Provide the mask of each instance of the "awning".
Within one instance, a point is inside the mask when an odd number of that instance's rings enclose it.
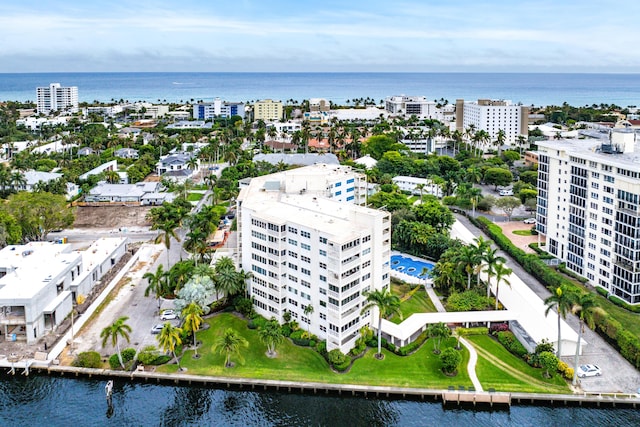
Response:
[[[66,299],[71,297],[71,295],[72,295],[70,291],[63,291],[53,300],[47,305],[43,311],[43,313],[45,313],[49,314],[55,312],[55,311]]]

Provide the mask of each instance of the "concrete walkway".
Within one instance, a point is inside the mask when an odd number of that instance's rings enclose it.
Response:
[[[475,369],[477,362],[478,356],[476,351],[474,347],[462,337],[459,338],[460,343],[466,347],[470,354],[470,358],[467,367],[468,374],[471,380],[476,391],[482,392],[483,390],[482,386],[476,374]],[[433,303],[435,307],[438,312],[446,312],[446,311],[440,299],[435,292],[432,287],[425,287],[427,294]]]
[[[470,358],[467,367],[468,373],[476,391],[482,392],[483,390],[482,386],[476,374],[475,369],[477,362],[478,356],[476,351],[474,347],[467,341],[464,338],[460,337],[460,343],[465,346],[468,350],[470,354]]]
[[[425,287],[426,292],[429,297],[433,303],[435,307],[438,312],[446,312],[446,311],[440,299],[435,292],[432,287]]]

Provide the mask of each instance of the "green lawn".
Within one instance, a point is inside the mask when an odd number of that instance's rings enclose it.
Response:
[[[493,388],[500,391],[543,393],[571,393],[567,383],[557,372],[551,379],[543,378],[543,370],[531,367],[523,360],[510,353],[499,343],[487,335],[476,335],[464,337],[478,350],[478,362],[476,366],[476,373],[484,389]]]
[[[404,320],[414,313],[437,312],[436,308],[421,285],[420,288],[410,297],[401,303],[400,308],[402,315],[402,321],[400,316],[395,315],[389,319],[392,323],[400,324]],[[402,299],[406,297],[412,290],[409,284],[403,282],[391,281],[391,287],[392,293]]]
[[[624,327],[637,336],[640,337],[640,314],[632,312],[616,305],[598,293],[595,293],[599,306],[607,312],[610,317],[620,322]]]
[[[189,194],[188,192],[187,200],[191,202],[195,201],[199,201],[203,198],[204,194],[203,193],[191,192]]]
[[[531,236],[532,234],[531,230],[515,230],[511,232],[514,233],[512,234],[523,236]]]
[[[212,326],[208,329],[200,332],[197,338],[205,343],[199,349],[200,359],[192,359],[193,350],[186,351],[182,359],[182,366],[187,367],[190,374],[298,381],[362,384],[411,387],[446,388],[450,385],[470,386],[471,382],[466,371],[466,366],[469,356],[467,351],[463,349],[463,360],[458,376],[451,378],[441,374],[439,356],[433,355],[430,340],[412,355],[401,357],[384,350],[385,358],[381,361],[374,358],[375,350],[369,349],[365,356],[355,362],[350,372],[343,374],[334,373],[322,357],[312,349],[296,346],[286,339],[277,349],[279,357],[271,359],[265,355],[266,347],[259,341],[257,331],[248,329],[245,321],[231,314],[224,313],[205,320]],[[211,352],[211,344],[215,336],[220,335],[227,327],[231,327],[249,341],[249,348],[243,350],[244,364],[232,359],[237,365],[232,368],[223,368],[224,357]],[[177,365],[166,365],[157,368],[161,372],[176,372]],[[455,345],[455,339],[451,339],[442,347]]]

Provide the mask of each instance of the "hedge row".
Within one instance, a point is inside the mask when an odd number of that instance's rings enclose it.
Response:
[[[526,253],[512,244],[510,240],[503,234],[501,228],[490,221],[483,216],[468,219],[484,231],[500,248],[506,252],[527,271],[550,290],[554,290],[562,285],[577,293],[583,293],[584,290],[549,267],[535,255]],[[596,331],[618,349],[621,355],[640,370],[640,340],[636,335],[624,328],[620,322],[605,313],[601,315],[595,314]],[[614,297],[608,297],[615,303]]]

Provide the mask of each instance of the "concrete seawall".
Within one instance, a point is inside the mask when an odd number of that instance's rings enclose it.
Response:
[[[46,366],[33,364],[29,369],[33,373],[66,377],[85,377],[97,379],[120,379],[129,381],[148,382],[171,385],[195,385],[223,389],[254,391],[275,391],[291,393],[310,394],[342,395],[359,397],[401,399],[441,402],[446,406],[479,406],[501,408],[507,408],[513,405],[575,406],[640,408],[640,396],[634,394],[612,393],[591,394],[587,393],[569,395],[497,392],[482,392],[471,390],[449,388],[448,390],[420,388],[342,384],[285,381],[262,379],[239,378],[193,375],[186,373],[162,373],[137,370],[132,372],[50,365]]]

